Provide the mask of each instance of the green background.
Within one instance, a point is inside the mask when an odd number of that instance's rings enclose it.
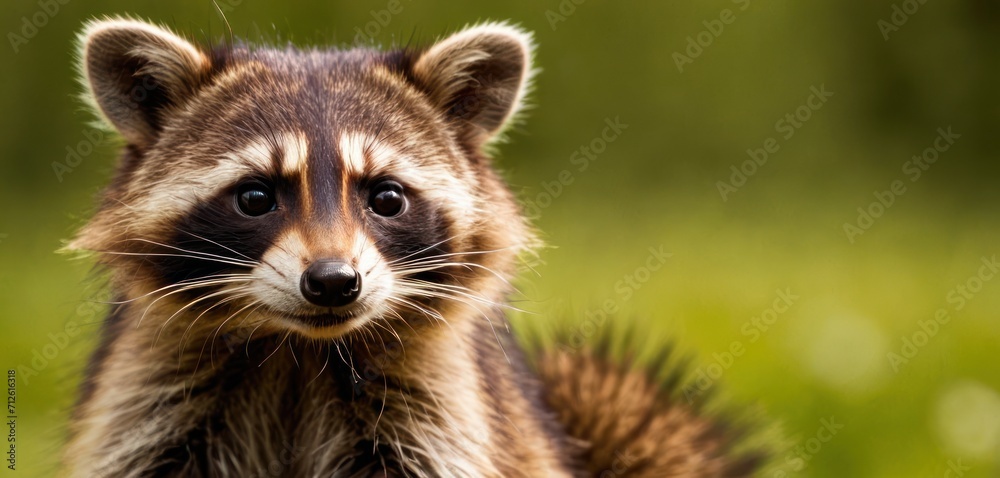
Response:
[[[508,19],[536,32],[540,69],[530,115],[500,150],[499,162],[522,198],[540,207],[537,222],[549,246],[522,282],[518,306],[534,313],[515,317],[523,329],[559,319],[583,336],[603,327],[636,327],[654,349],[670,338],[695,359],[692,372],[721,375],[726,400],[780,428],[789,446],[766,476],[948,476],[949,464],[969,467],[964,476],[1000,476],[1000,319],[1000,280],[977,281],[981,260],[1000,252],[998,165],[1000,6],[987,0],[907,2],[919,8],[885,38],[878,21],[892,22],[893,2],[881,0],[646,2],[585,1],[578,5],[555,0],[472,4],[426,0],[402,0],[402,11],[368,27],[382,45],[413,38],[421,43],[481,19]],[[8,476],[47,476],[53,472],[68,408],[100,318],[84,303],[100,294],[86,264],[54,253],[88,214],[96,191],[108,179],[117,146],[104,140],[59,180],[52,166],[83,141],[89,117],[75,97],[74,37],[85,19],[111,13],[130,13],[164,23],[198,41],[219,37],[225,29],[211,2],[69,1],[15,52],[8,33],[21,33],[23,19],[44,11],[34,0],[4,2],[0,51],[0,313],[4,334],[0,367],[35,370],[18,382],[18,471]],[[310,44],[349,43],[389,2],[221,2],[237,36]],[[863,233],[850,239],[844,229],[898,179],[906,188]],[[779,148],[736,190],[723,197],[718,188],[770,137]],[[941,127],[960,135],[915,182],[903,164],[933,145]],[[608,118],[629,125],[582,171],[574,153],[598,139]],[[700,33],[704,46],[680,71],[675,60]],[[797,110],[808,117],[790,138],[778,121]],[[797,297],[783,314],[769,313],[780,289]],[[834,93],[818,110],[806,107],[813,86]],[[609,299],[620,312],[607,320],[585,318]],[[673,254],[656,270],[645,268],[652,247]],[[732,11],[720,34],[704,33],[725,8]],[[976,288],[958,311],[957,285]],[[843,426],[831,437],[818,431],[831,418]],[[935,328],[928,322],[943,307],[951,320]],[[905,352],[909,361],[893,364],[888,354]],[[63,334],[66,323],[78,324],[75,334]],[[724,355],[735,341],[741,356]],[[923,346],[904,349],[904,337]]]

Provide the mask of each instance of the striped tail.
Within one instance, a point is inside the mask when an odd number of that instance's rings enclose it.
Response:
[[[572,350],[536,347],[534,364],[544,385],[544,399],[570,434],[582,447],[582,459],[590,477],[736,477],[751,476],[760,471],[767,460],[766,454],[747,446],[748,428],[706,411],[707,393],[691,399],[682,393],[685,367],[670,360],[670,354],[665,352],[649,365],[641,366],[635,360],[614,358],[609,339],[595,346]]]

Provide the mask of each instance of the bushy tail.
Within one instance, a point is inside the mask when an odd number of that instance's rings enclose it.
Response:
[[[533,355],[537,370],[544,385],[544,398],[573,438],[580,441],[583,451],[582,459],[590,475],[596,477],[736,477],[753,476],[765,462],[765,454],[744,446],[747,429],[707,412],[704,403],[707,397],[687,398],[680,392],[684,379],[684,367],[670,364],[669,353],[662,353],[651,365],[641,366],[634,360],[616,359],[605,344],[573,350],[538,347]]]

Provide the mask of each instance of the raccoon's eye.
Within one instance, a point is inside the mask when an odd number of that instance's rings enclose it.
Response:
[[[238,208],[243,214],[253,217],[259,216],[275,210],[277,206],[272,190],[260,181],[253,181],[241,185],[237,190],[236,197],[236,203]]]
[[[391,217],[399,215],[405,208],[406,204],[402,185],[394,181],[388,180],[378,183],[372,190],[369,199],[369,207],[375,213],[385,217]]]

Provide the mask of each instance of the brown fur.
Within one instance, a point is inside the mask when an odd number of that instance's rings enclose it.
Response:
[[[727,477],[748,476],[761,465],[765,457],[758,451],[739,451],[743,433],[739,428],[704,410],[702,400],[688,401],[679,393],[683,370],[667,362],[668,354],[664,354],[653,367],[645,367],[627,360],[614,359],[606,348],[589,346],[577,351],[554,349],[540,350],[536,363],[543,385],[545,401],[558,415],[560,422],[566,424],[569,435],[583,443],[585,469],[594,476],[659,477]]]

